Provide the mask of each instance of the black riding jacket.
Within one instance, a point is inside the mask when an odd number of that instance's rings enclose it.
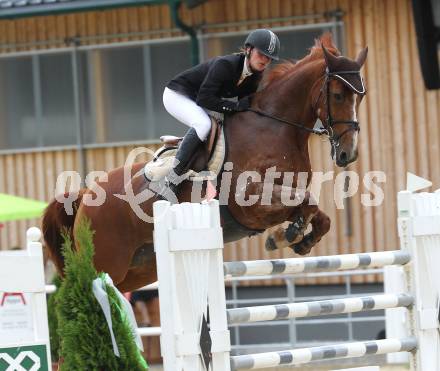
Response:
[[[256,92],[257,88],[262,76],[262,72],[256,72],[245,78],[239,86],[236,86],[242,74],[245,56],[243,52],[236,54],[222,56],[211,59],[206,62],[193,67],[179,74],[170,81],[167,86],[170,89],[181,93],[193,100],[201,107],[217,112],[226,113],[234,111],[236,107],[236,103],[221,98],[227,98],[236,97],[241,98]]]

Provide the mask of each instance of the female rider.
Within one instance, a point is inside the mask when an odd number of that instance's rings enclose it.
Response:
[[[167,186],[175,193],[177,184],[181,182],[183,173],[187,170],[187,166],[194,151],[208,136],[211,126],[211,121],[207,111],[213,111],[221,113],[229,113],[243,111],[249,108],[250,104],[249,96],[256,91],[263,72],[273,60],[278,60],[280,45],[278,37],[271,31],[267,29],[258,29],[251,32],[245,40],[243,52],[214,58],[187,70],[174,77],[165,88],[163,95],[163,102],[166,110],[179,121],[190,127],[179,147],[173,169],[166,177]],[[238,97],[238,101],[234,102],[223,98]]]

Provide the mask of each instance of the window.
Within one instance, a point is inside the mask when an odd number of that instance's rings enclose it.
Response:
[[[151,137],[157,138],[164,134],[179,135],[183,135],[187,129],[185,125],[178,122],[164,109],[162,101],[163,90],[169,80],[170,80],[177,74],[191,67],[190,46],[189,42],[180,43],[164,44],[158,44],[151,46],[151,54],[152,98],[153,115],[151,119],[155,121],[151,126],[153,129]]]
[[[38,126],[36,122],[34,88],[31,57],[26,57],[22,58],[0,59],[0,148],[4,149],[32,147],[37,146],[37,130]]]
[[[145,89],[142,46],[132,48],[118,48],[99,51],[100,56],[89,66],[94,69],[91,77],[95,85],[95,89],[92,93],[97,101],[102,101],[94,107],[95,113],[96,132],[100,134],[96,138],[96,142],[105,142],[128,141],[146,138],[145,101]],[[97,114],[103,119],[96,121]],[[103,112],[95,112],[100,109]],[[93,65],[98,62],[99,66]]]
[[[37,135],[41,143],[45,146],[67,145],[76,143],[76,118],[74,106],[73,83],[71,54],[59,54],[42,56],[38,58],[39,70],[35,77],[40,79],[39,85],[41,90],[37,94],[41,96],[41,102],[36,102],[41,108],[41,116],[37,114],[38,126],[38,131]]]
[[[76,142],[76,131],[75,114],[73,108],[72,70],[69,53],[54,55],[14,58],[0,60],[0,126],[2,134],[0,144],[2,149],[23,148],[71,144]]]
[[[189,42],[185,41],[132,47],[114,48],[89,52],[85,78],[88,83],[88,89],[82,89],[83,94],[84,133],[86,143],[102,143],[154,139],[166,134],[183,135],[186,130],[185,126],[180,124],[167,113],[163,106],[162,97],[164,88],[169,80],[178,73],[190,67],[190,49]]]

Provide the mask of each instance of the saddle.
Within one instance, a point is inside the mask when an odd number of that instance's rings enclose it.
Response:
[[[190,160],[186,169],[187,177],[192,180],[198,180],[215,179],[220,172],[225,158],[225,142],[222,121],[211,116],[211,129],[207,140],[203,142],[195,152]],[[184,137],[166,135],[159,138],[164,145],[155,152],[151,161],[147,163],[144,170],[146,178],[150,181],[157,181],[161,179],[172,169],[176,152],[180,143]],[[201,176],[197,173],[204,170],[209,170],[209,176]]]

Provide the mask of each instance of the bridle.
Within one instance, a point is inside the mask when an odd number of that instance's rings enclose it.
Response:
[[[249,108],[249,111],[259,114],[259,115],[273,119],[277,121],[317,135],[324,135],[328,137],[332,148],[332,154],[334,154],[336,149],[340,144],[341,138],[347,133],[353,130],[359,132],[360,130],[359,122],[355,120],[335,120],[332,116],[330,108],[330,90],[329,83],[331,79],[338,79],[341,81],[357,94],[362,96],[366,94],[366,90],[361,76],[359,71],[350,70],[344,71],[330,72],[327,66],[325,73],[326,74],[320,78],[324,78],[324,80],[317,98],[312,106],[314,112],[318,112],[316,109],[320,99],[323,95],[324,91],[326,92],[326,99],[324,103],[327,107],[327,116],[323,127],[318,129],[312,129],[307,127],[300,123],[295,123],[275,116],[260,110]],[[344,75],[351,75],[355,74],[359,75],[362,86],[362,90],[359,90],[351,84],[348,80],[344,78]],[[336,125],[342,125],[340,124],[349,126],[341,134],[335,134],[333,128]]]
[[[355,120],[335,120],[332,116],[330,106],[330,79],[337,79],[341,81],[353,91],[357,94],[362,96],[366,94],[366,90],[361,76],[360,75],[360,71],[352,70],[346,70],[334,72],[330,72],[326,66],[325,79],[313,108],[316,113],[316,107],[325,88],[326,91],[326,99],[325,104],[327,107],[327,115],[326,122],[324,125],[324,130],[328,136],[332,149],[332,157],[335,152],[337,147],[339,147],[341,138],[347,133],[353,130],[359,132],[360,130],[359,122]],[[355,88],[344,76],[354,74],[359,76],[362,86],[362,91]],[[347,125],[347,127],[341,134],[335,134],[333,128],[336,125]]]

